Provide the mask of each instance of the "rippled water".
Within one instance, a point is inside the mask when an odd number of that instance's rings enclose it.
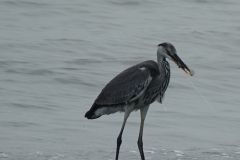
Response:
[[[195,159],[204,160],[240,159],[240,96],[239,70],[240,53],[240,0],[181,0],[177,1],[139,0],[83,0],[79,1],[75,0],[68,1],[58,0],[47,1],[19,0],[0,0],[0,99],[1,103],[0,122],[0,159],[49,159],[113,160],[115,156],[116,141],[123,119],[123,113],[118,113],[90,121],[84,118],[84,114],[90,107],[96,97],[107,82],[124,69],[137,63],[150,59],[156,60],[156,45],[165,41],[170,42],[176,47],[179,55],[188,66],[195,69],[196,75],[189,78],[210,103],[211,108],[193,87],[182,70],[178,69],[175,64],[171,63],[172,76],[163,104],[154,103],[150,107],[145,124],[143,141],[146,159],[191,160]],[[123,141],[120,152],[120,159],[140,159],[137,147],[137,141],[140,122],[139,112],[135,112],[130,115],[123,136]]]

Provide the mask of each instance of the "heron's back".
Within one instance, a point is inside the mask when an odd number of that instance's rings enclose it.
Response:
[[[135,105],[133,109],[138,109],[143,106],[148,105],[155,101],[157,97],[161,100],[168,85],[170,77],[170,70],[168,62],[164,63],[160,71],[158,64],[154,61],[150,60],[138,64],[131,67],[125,70],[119,74],[108,83],[103,89],[95,101],[90,110],[86,113],[85,117],[90,119],[97,118],[104,114],[109,114],[114,113],[118,111],[124,111],[124,108],[130,106]]]

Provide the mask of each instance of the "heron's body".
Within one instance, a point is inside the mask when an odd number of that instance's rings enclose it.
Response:
[[[103,115],[111,114],[117,112],[125,112],[122,128],[118,137],[117,142],[116,160],[118,159],[119,150],[122,141],[121,139],[125,124],[128,117],[132,111],[140,109],[141,115],[141,123],[138,144],[139,149],[142,160],[145,160],[143,149],[142,137],[144,121],[150,104],[156,100],[161,103],[170,80],[170,66],[166,59],[167,58],[174,60],[177,64],[180,67],[186,71],[190,71],[177,55],[174,46],[169,43],[163,43],[159,44],[159,48],[157,54],[157,62],[150,60],[142,62],[127,69],[120,73],[107,84],[97,98],[90,109],[84,116],[89,119],[94,119],[98,118]]]
[[[138,64],[127,69],[122,72],[109,82],[102,91],[95,101],[90,110],[86,115],[88,119],[92,119],[100,117],[101,115],[114,113],[119,111],[124,113],[129,107],[133,107],[131,111],[140,109],[145,106],[150,104],[156,100],[159,102],[162,102],[163,97],[168,85],[170,78],[170,72],[169,63],[164,59],[161,65],[161,70],[159,70],[159,65],[154,61],[150,60]]]

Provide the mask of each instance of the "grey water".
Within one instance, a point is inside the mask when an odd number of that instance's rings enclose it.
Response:
[[[145,123],[143,140],[146,159],[153,160],[215,160],[240,159],[240,74],[240,0],[170,0],[166,1],[152,0],[72,0],[68,1],[60,0],[0,0],[0,6],[0,159],[23,160],[67,160],[111,160],[115,159],[116,140],[122,124],[123,113],[117,113],[94,120],[88,120],[84,118],[84,114],[91,106],[103,87],[115,76],[123,70],[145,60],[156,60],[157,44],[164,42],[170,42],[175,46],[181,59],[197,73],[192,77],[188,76],[171,61],[171,80],[163,104],[154,103],[150,106]],[[123,134],[123,141],[120,151],[119,159],[140,159],[137,144],[138,135],[140,124],[140,116],[139,111],[131,114],[129,118]],[[209,102],[211,107],[193,87],[188,79],[193,83]]]

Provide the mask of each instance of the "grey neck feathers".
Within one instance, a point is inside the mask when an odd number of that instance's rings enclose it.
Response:
[[[164,70],[163,61],[167,61],[166,60],[163,56],[159,56],[158,54],[157,59],[159,67],[160,74],[161,72],[162,74]]]
[[[160,76],[165,76],[165,74],[170,74],[170,68],[169,64],[166,60],[166,58],[162,56],[158,56],[157,59],[159,67],[159,72],[162,73],[166,73],[164,74],[160,74]]]

